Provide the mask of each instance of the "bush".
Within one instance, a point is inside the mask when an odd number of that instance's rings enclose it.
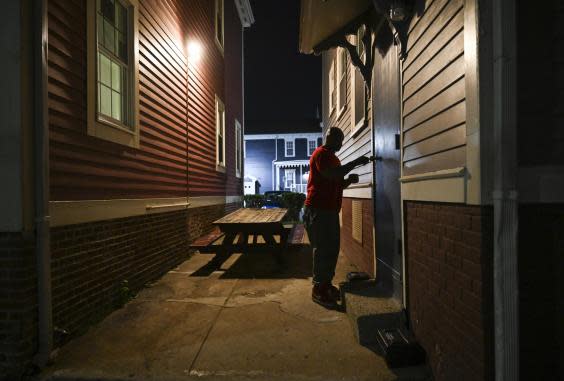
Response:
[[[288,209],[288,214],[286,215],[286,219],[294,221],[300,220],[299,219],[300,212],[304,204],[306,197],[303,193],[297,193],[291,192],[293,193],[285,193],[281,195],[281,199],[283,207]]]
[[[247,194],[249,195],[244,195],[244,199],[245,207],[248,208],[260,208],[264,205],[265,201],[265,199],[264,195],[256,194]]]

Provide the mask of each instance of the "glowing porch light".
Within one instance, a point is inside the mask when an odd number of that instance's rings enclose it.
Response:
[[[193,62],[197,62],[201,59],[202,53],[202,47],[200,43],[195,41],[191,41],[188,45],[188,56],[189,60]]]

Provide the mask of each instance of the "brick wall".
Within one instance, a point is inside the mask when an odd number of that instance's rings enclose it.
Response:
[[[30,362],[36,346],[35,332],[37,328],[36,305],[36,265],[34,237],[27,237],[18,233],[0,233],[0,380],[15,380],[23,370]]]
[[[341,245],[341,251],[352,263],[358,267],[359,271],[364,271],[374,277],[374,257],[373,234],[373,204],[371,199],[361,199],[343,198],[342,208]],[[352,238],[352,200],[362,201],[362,244]]]
[[[190,242],[211,231],[213,228],[212,222],[233,211],[243,206],[242,203],[230,203],[232,204],[218,205],[214,205],[192,209],[189,210],[188,215],[188,238]]]
[[[564,229],[564,204],[545,204],[543,205],[520,205],[519,210],[519,269],[520,323],[520,364],[521,380],[564,380]]]
[[[406,202],[404,208],[406,219],[405,223],[407,272],[407,300],[411,324],[417,338],[427,352],[436,381],[465,380],[488,380],[493,378],[493,367],[492,316],[493,310],[492,281],[493,251],[492,245],[493,231],[493,220],[492,209],[488,207],[416,202]]]
[[[212,229],[211,222],[225,214],[227,210],[235,208],[237,204],[229,205],[216,205],[180,211],[139,216],[53,228],[51,233],[53,286],[53,318],[55,326],[66,330],[72,334],[78,334],[91,324],[99,320],[119,306],[124,296],[122,281],[127,280],[129,289],[134,294],[148,282],[155,280],[188,257],[188,243]]]

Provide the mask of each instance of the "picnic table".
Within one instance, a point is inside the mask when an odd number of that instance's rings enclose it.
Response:
[[[281,261],[281,254],[288,243],[288,238],[292,230],[292,226],[284,226],[283,219],[289,210],[282,208],[263,209],[253,208],[241,208],[213,222],[219,230],[211,233],[191,246],[197,248],[200,252],[215,253],[218,258],[224,257],[234,252],[243,253],[253,251],[271,251],[277,259]]]

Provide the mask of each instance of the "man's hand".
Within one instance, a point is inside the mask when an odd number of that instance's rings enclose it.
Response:
[[[358,166],[364,165],[370,162],[370,160],[368,157],[364,156],[361,156],[359,157],[353,161],[355,163],[355,167]]]
[[[359,178],[358,174],[350,174],[346,180],[348,182],[351,184],[354,184],[359,182]]]
[[[343,185],[343,189],[348,187],[349,185],[354,184],[359,182],[359,176],[356,174],[351,174],[345,179],[344,180]]]

